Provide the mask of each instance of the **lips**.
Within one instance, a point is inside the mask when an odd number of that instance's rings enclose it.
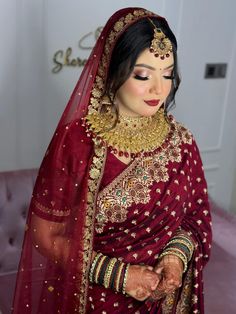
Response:
[[[158,105],[160,101],[161,100],[157,100],[153,99],[154,100],[144,100],[145,103],[150,106],[154,106],[153,107]]]

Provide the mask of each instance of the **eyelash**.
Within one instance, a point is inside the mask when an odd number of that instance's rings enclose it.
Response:
[[[148,75],[147,77],[143,77],[136,74],[134,77],[135,79],[145,81],[149,79]],[[163,76],[165,79],[172,80],[174,79],[174,76],[172,75],[168,76],[167,75]]]
[[[135,79],[145,81],[149,79],[149,77],[147,76],[144,77],[136,74],[135,76],[134,74],[134,77]]]
[[[166,79],[173,80],[174,78],[174,76],[172,75],[168,76],[162,76]]]

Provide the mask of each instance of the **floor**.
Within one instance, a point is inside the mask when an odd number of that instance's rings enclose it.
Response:
[[[212,212],[213,228],[213,238],[214,240],[212,249],[212,253],[210,261],[206,267],[204,275],[205,281],[205,314],[236,314],[236,217],[227,215],[216,209]]]

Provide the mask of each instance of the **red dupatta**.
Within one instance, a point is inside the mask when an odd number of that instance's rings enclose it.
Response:
[[[102,286],[94,285],[90,287],[88,313],[125,313],[129,314],[136,313],[143,314],[148,312],[168,314],[173,313],[204,313],[203,294],[202,270],[209,258],[211,243],[211,219],[208,200],[206,183],[203,172],[201,159],[195,142],[190,132],[172,119],[171,124],[171,130],[166,139],[153,157],[141,156],[125,167],[109,153],[102,182],[102,188],[98,196],[98,214],[108,217],[103,224],[97,222],[94,245],[95,251],[101,252],[105,255],[122,259],[125,263],[150,265],[155,267],[159,256],[165,246],[177,232],[181,230],[188,233],[195,243],[195,250],[187,271],[184,275],[182,287],[159,302],[140,302],[116,293]]]
[[[104,90],[104,84],[112,50],[118,38],[127,27],[138,20],[147,17],[162,18],[146,10],[138,8],[126,8],[115,13],[106,24],[88,60],[60,121],[41,165],[33,194],[28,216],[22,254],[20,262],[13,308],[13,313],[85,313],[86,308],[88,285],[88,275],[93,247],[95,211],[95,203],[101,178],[101,174],[104,164],[105,148],[98,145],[86,136],[85,130],[81,127],[80,119],[86,115],[90,104],[94,107],[99,107],[99,100]],[[41,248],[41,240],[47,243],[47,233],[55,229],[55,240]]]

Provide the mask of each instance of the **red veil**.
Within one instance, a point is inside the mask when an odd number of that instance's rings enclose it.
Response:
[[[82,125],[81,120],[87,113],[99,110],[101,98],[104,92],[104,86],[113,48],[120,35],[133,23],[142,18],[149,17],[163,18],[142,8],[126,8],[118,11],[107,22],[86,64],[58,125],[41,165],[34,189],[28,216],[22,254],[20,262],[13,308],[13,313],[59,313],[63,314],[86,313],[89,286],[88,277],[94,245],[96,202],[105,162],[104,158],[106,147],[93,140]],[[193,274],[192,267],[200,273],[209,256],[210,239],[209,216],[203,212],[203,207],[207,213],[208,206],[206,195],[201,195],[201,203],[195,205],[202,207],[198,215],[201,228],[196,223],[195,211],[188,221],[183,220],[186,230],[196,234],[195,241],[198,245],[197,254],[190,269]],[[197,289],[202,287],[201,275],[195,283],[196,299],[192,302],[197,304],[195,308],[203,309],[202,289]],[[179,137],[187,132],[178,127]],[[191,154],[198,154],[197,150],[193,145]],[[190,142],[186,135],[185,141],[186,145]],[[54,240],[49,242],[49,235]],[[159,249],[163,249],[164,241]],[[176,141],[173,137],[173,146]]]
[[[20,262],[14,301],[13,313],[85,313],[88,284],[88,275],[93,247],[94,224],[95,214],[95,202],[100,178],[99,174],[103,165],[96,168],[92,163],[94,158],[99,156],[103,148],[94,150],[92,141],[86,134],[79,120],[87,114],[89,105],[95,108],[99,105],[99,99],[103,92],[106,75],[112,51],[116,41],[128,26],[140,19],[150,16],[158,17],[154,13],[138,8],[126,8],[118,11],[107,22],[86,64],[58,125],[41,165],[33,194],[28,216],[22,254]],[[62,235],[56,237],[52,248],[49,243],[47,249],[37,244],[37,239],[42,238],[47,242],[46,236],[50,230],[56,230],[58,236],[58,227]]]

